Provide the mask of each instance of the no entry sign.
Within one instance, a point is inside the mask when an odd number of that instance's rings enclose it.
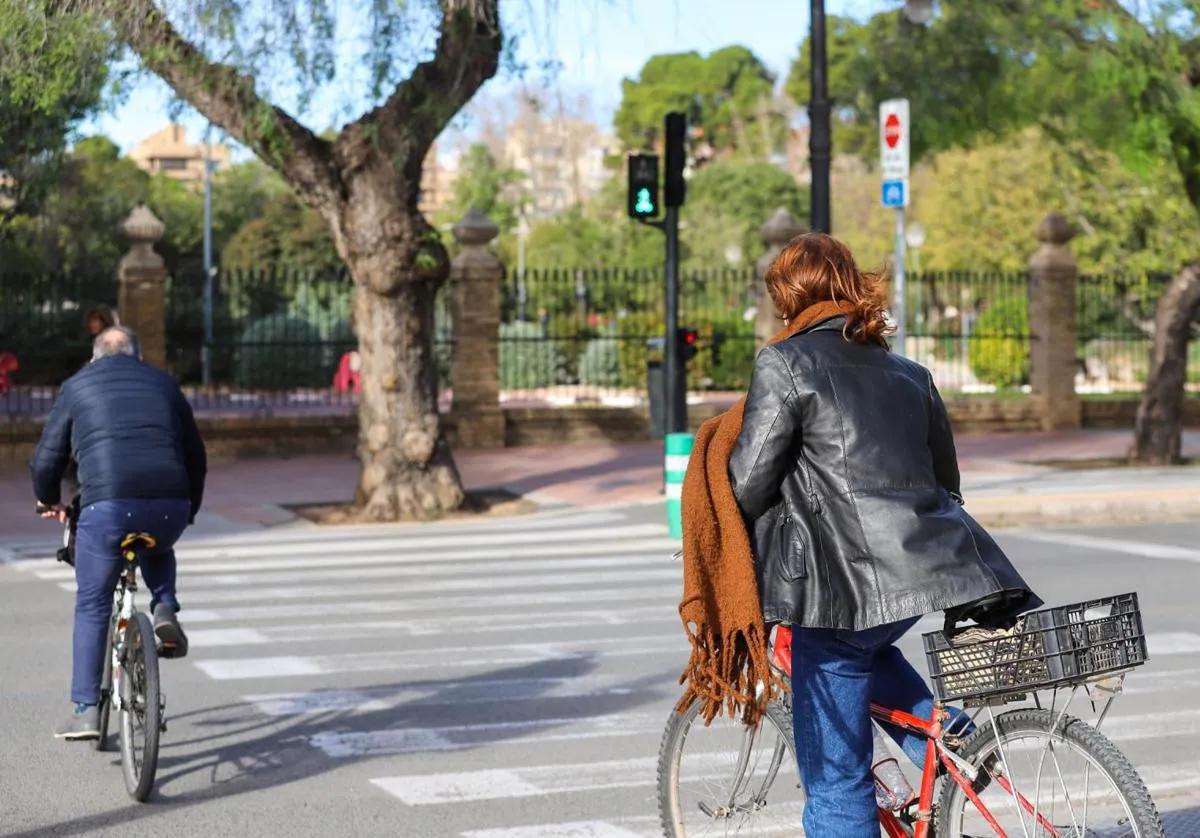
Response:
[[[883,101],[880,106],[880,153],[882,184],[881,194],[883,206],[902,207],[908,205],[909,151],[910,121],[909,116],[909,102],[905,98]]]

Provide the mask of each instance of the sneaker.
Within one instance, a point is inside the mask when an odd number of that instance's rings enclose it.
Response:
[[[73,712],[55,731],[55,738],[70,741],[95,740],[99,738],[99,713],[98,706],[94,704],[81,704],[77,703]]]
[[[160,656],[168,658],[180,658],[186,656],[188,648],[187,638],[178,621],[174,609],[164,603],[160,603],[155,606],[153,614],[153,624]]]

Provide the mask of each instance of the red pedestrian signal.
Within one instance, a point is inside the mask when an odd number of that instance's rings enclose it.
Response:
[[[683,361],[688,361],[694,358],[697,353],[698,349],[697,343],[698,339],[698,331],[695,329],[681,327],[677,331],[677,338],[680,348],[680,356]]]

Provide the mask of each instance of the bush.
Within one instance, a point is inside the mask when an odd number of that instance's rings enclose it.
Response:
[[[1011,295],[994,300],[974,324],[969,344],[969,364],[974,375],[982,383],[992,384],[999,388],[1008,388],[1020,386],[1028,382],[1030,365],[1028,302],[1023,296]]]
[[[603,387],[616,387],[621,385],[620,352],[616,339],[612,336],[595,338],[588,341],[579,362],[579,379],[582,384]]]
[[[502,323],[500,327],[499,346],[500,383],[502,389],[529,389],[551,386],[561,381],[566,362],[556,343],[547,336],[545,328],[537,323],[519,321],[511,323]]]
[[[303,319],[284,313],[276,313],[260,318],[249,326],[240,336],[236,349],[235,377],[239,386],[250,388],[275,389],[328,386],[332,374],[327,365],[327,352],[318,329]]]

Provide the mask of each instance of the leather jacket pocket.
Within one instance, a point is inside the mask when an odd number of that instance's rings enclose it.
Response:
[[[806,577],[805,546],[799,535],[798,529],[788,514],[784,513],[780,515],[777,526],[778,531],[775,543],[779,562],[781,576],[788,581],[794,581]]]

